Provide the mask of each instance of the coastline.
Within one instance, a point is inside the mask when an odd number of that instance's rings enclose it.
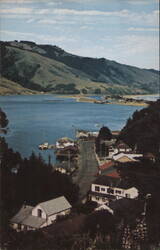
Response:
[[[129,102],[121,101],[117,101],[110,99],[110,102],[106,102],[106,103],[102,101],[103,102],[96,100],[97,99],[91,97],[91,95],[87,94],[88,95],[79,94],[75,95],[61,94],[48,93],[40,92],[36,92],[36,90],[33,94],[33,92],[27,93],[29,92],[20,93],[22,94],[17,93],[13,94],[0,94],[0,96],[21,95],[47,95],[47,94],[55,96],[58,98],[66,98],[75,99],[77,103],[78,102],[85,103],[103,104],[109,104],[107,105],[113,104],[117,105],[134,106],[139,106],[146,107],[148,104],[145,102],[139,102],[135,100],[135,102],[133,101],[127,101]],[[149,96],[158,96],[158,94],[144,94],[140,95],[126,95],[122,96],[125,98],[129,98],[134,99],[140,97],[144,98],[142,97]]]
[[[88,95],[84,95],[86,96],[82,95],[57,95],[57,97],[68,98],[76,99],[77,102],[88,103],[101,104],[109,105],[112,104],[118,105],[133,106],[140,106],[144,107],[148,105],[148,104],[144,102],[140,103],[135,101],[136,102],[124,102],[114,101],[103,103],[98,103],[98,102],[96,103],[96,99],[88,97],[90,96]],[[141,95],[127,95],[123,97],[130,98],[135,98],[139,96],[143,96]],[[149,95],[142,95],[145,96],[156,96],[153,94]]]

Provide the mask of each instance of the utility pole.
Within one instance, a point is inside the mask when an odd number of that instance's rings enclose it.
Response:
[[[70,171],[71,166],[70,161],[71,154],[70,156],[70,151],[68,151],[68,168]]]

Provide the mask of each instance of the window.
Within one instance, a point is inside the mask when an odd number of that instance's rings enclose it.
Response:
[[[38,211],[38,217],[42,217],[42,210],[40,209],[38,209],[37,213]]]
[[[101,191],[104,192],[105,192],[105,188],[101,188]]]
[[[99,192],[100,191],[100,187],[99,186],[95,186],[95,191]]]
[[[18,230],[21,230],[21,224],[18,224]]]
[[[98,199],[99,201],[99,197],[98,196],[95,197],[97,201]]]
[[[112,188],[108,188],[107,191],[109,193],[114,194],[114,190]]]
[[[102,198],[102,200],[104,203],[107,199],[106,198]]]
[[[121,191],[119,190],[114,191],[117,193],[115,194],[121,194]]]

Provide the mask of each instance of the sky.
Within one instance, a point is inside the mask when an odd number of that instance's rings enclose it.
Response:
[[[5,41],[18,40],[24,40],[33,41],[39,44],[47,44],[56,45],[69,52],[76,55],[99,58],[104,58],[125,64],[132,65],[143,68],[150,68],[159,69],[159,0],[0,0],[0,40]]]

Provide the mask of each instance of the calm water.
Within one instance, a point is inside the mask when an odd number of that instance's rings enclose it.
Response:
[[[135,110],[142,109],[140,107],[117,105],[105,105],[89,103],[79,103],[72,99],[61,98],[51,95],[38,95],[34,96],[0,96],[0,106],[6,113],[9,120],[9,131],[5,138],[9,144],[15,151],[19,151],[24,157],[29,157],[32,151],[37,153],[41,153],[45,160],[47,160],[50,153],[53,163],[55,160],[53,150],[43,151],[39,151],[38,145],[44,142],[49,142],[50,144],[54,144],[58,138],[66,136],[74,138],[75,132],[75,128],[95,131],[99,129],[95,126],[98,124],[107,126],[112,130],[119,130],[125,125],[126,121],[132,114]]]

